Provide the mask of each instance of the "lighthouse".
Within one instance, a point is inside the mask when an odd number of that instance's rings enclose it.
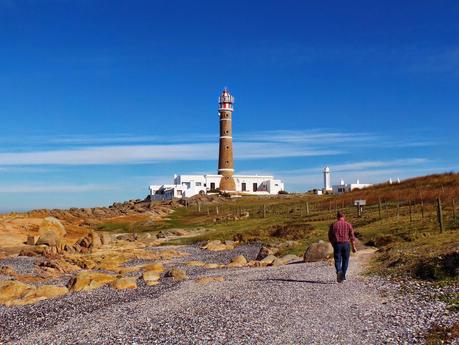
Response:
[[[219,98],[219,107],[218,111],[219,113],[220,129],[219,152],[218,174],[222,176],[219,187],[222,192],[236,192],[236,184],[233,176],[234,174],[233,148],[232,141],[232,118],[234,98],[225,87]]]
[[[324,193],[328,192],[332,190],[330,174],[330,169],[327,165],[323,170],[324,190],[323,188],[323,191]]]

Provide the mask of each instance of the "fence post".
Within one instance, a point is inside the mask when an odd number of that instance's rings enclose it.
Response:
[[[411,199],[410,201],[410,224],[413,220],[413,215],[411,203]]]
[[[310,213],[309,206],[309,202],[306,202],[306,212],[308,216]]]
[[[263,204],[263,218],[266,218],[266,206],[267,205]]]
[[[422,199],[421,202],[421,218],[424,219],[424,203]]]
[[[444,230],[443,216],[441,200],[440,198],[437,198],[437,218],[439,225],[440,228],[440,232],[441,234]]]
[[[207,215],[210,216],[210,210],[208,205],[207,208]]]
[[[397,221],[399,221],[400,215],[400,202],[401,201],[397,200]]]
[[[198,212],[201,213],[201,204],[198,200],[197,205],[198,203]]]
[[[381,199],[382,198],[378,197],[378,206],[379,214],[379,218],[382,219],[382,208]]]
[[[219,208],[217,205],[215,210],[217,215],[219,214]]]
[[[453,214],[453,218],[454,224],[456,224],[457,216],[456,209],[455,198],[452,199]]]

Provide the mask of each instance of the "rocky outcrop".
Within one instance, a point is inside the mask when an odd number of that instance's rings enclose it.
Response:
[[[43,219],[42,223],[39,229],[39,236],[35,244],[38,245],[43,245],[54,246],[63,245],[65,240],[64,239],[66,232],[64,225],[57,219],[52,217],[48,217]]]
[[[7,281],[0,281],[0,304],[3,304],[7,306],[12,306],[30,304],[46,299],[62,296],[69,292],[67,288],[62,286],[46,285],[39,286],[37,287],[14,280]]]
[[[116,280],[112,283],[112,287],[118,290],[130,289],[134,289],[138,287],[137,286],[136,278],[130,277],[123,277],[125,278],[120,278]]]
[[[239,255],[239,256],[234,257],[231,261],[227,266],[229,268],[234,268],[243,267],[247,264],[247,260],[243,255]]]
[[[279,249],[278,248],[270,247],[262,247],[259,252],[256,258],[256,260],[260,261],[267,257],[271,255],[276,255],[279,251]]]
[[[176,281],[182,281],[188,279],[188,277],[185,271],[181,269],[177,268],[172,268],[172,269],[166,272],[165,276],[167,277],[171,277]]]
[[[311,244],[307,249],[305,253],[304,254],[303,258],[305,262],[313,262],[317,261],[326,260],[332,256],[333,254],[333,248],[331,244],[327,242],[321,241],[319,241],[319,242]]]
[[[158,285],[161,277],[159,272],[155,271],[145,271],[142,276],[143,279],[146,284],[147,285],[151,286]]]
[[[154,263],[148,264],[144,266],[143,267],[144,271],[147,271],[161,273],[164,271],[164,266],[162,263],[158,262]]]
[[[116,280],[116,276],[108,274],[92,271],[82,271],[70,280],[67,286],[71,292],[84,291],[91,290],[99,288]]]
[[[219,251],[230,250],[234,249],[237,244],[237,242],[231,241],[225,241],[223,242],[219,240],[211,240],[213,241],[209,241],[201,248],[211,251]]]

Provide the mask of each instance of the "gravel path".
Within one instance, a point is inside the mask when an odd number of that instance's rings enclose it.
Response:
[[[457,315],[447,314],[444,303],[428,301],[411,294],[401,294],[399,286],[380,278],[371,278],[359,276],[362,268],[359,260],[353,260],[347,282],[336,284],[333,269],[328,263],[293,264],[281,267],[207,270],[186,267],[191,279],[204,275],[224,275],[225,281],[201,286],[192,280],[177,283],[165,278],[160,286],[150,287],[140,284],[138,289],[127,291],[115,291],[109,288],[103,288],[92,292],[75,294],[56,300],[43,301],[36,305],[17,308],[0,308],[0,343],[33,344],[253,344],[406,344],[421,343],[419,335],[434,322],[446,324],[459,320]],[[231,257],[244,252],[250,259],[259,249],[253,246],[239,247],[236,251],[216,253],[209,253],[192,246],[185,249],[192,255],[175,262],[180,265],[183,261],[196,260],[227,263]]]

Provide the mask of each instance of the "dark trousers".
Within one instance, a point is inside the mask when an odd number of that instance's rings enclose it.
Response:
[[[333,245],[334,251],[334,258],[336,271],[337,273],[341,272],[343,278],[345,278],[349,263],[350,251],[350,243],[337,243]]]

